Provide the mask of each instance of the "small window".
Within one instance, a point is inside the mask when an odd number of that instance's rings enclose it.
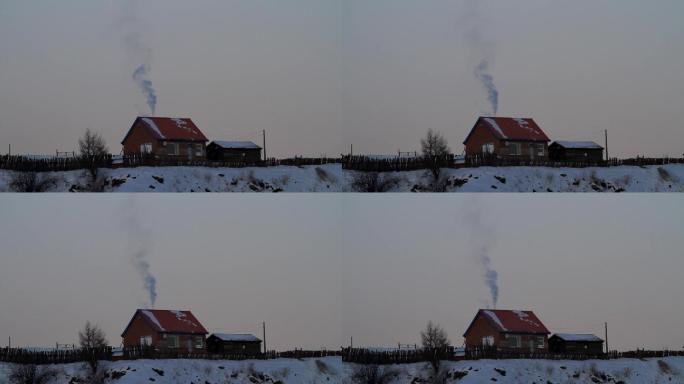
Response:
[[[196,150],[196,156],[203,156],[203,149],[202,144],[195,144]]]
[[[196,337],[195,340],[195,348],[200,349],[202,349],[204,347],[203,344],[203,338],[201,337]]]
[[[494,153],[494,144],[492,143],[487,143],[482,146],[482,150],[483,154],[490,154]]]
[[[545,340],[543,336],[539,336],[536,338],[537,344],[537,348],[540,349],[544,349],[545,347]]]
[[[152,337],[148,335],[149,336],[144,336],[140,337],[140,345],[144,346],[148,346],[152,344]]]
[[[508,342],[508,346],[512,348],[520,348],[521,346],[521,337],[518,335],[506,335],[506,338]]]
[[[178,348],[179,346],[179,340],[177,335],[168,335],[167,340],[167,346],[170,348]]]
[[[144,143],[140,145],[140,152],[143,153],[151,153],[152,151],[152,144],[150,143]]]
[[[509,143],[509,154],[512,155],[520,155],[521,153],[521,144],[519,143]]]
[[[172,155],[178,155],[179,153],[179,144],[177,143],[168,143],[167,148],[167,154]]]
[[[492,336],[486,336],[482,338],[482,345],[485,346],[493,346],[494,344],[494,337]]]
[[[543,144],[539,144],[538,146],[538,150],[537,155],[540,156],[544,156],[545,154],[545,149]]]

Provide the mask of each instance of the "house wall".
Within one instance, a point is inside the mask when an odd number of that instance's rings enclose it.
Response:
[[[219,161],[224,160],[226,161],[235,160],[251,162],[257,162],[261,160],[261,149],[228,149],[222,148],[216,145],[209,145],[207,148],[207,157],[211,160],[215,160]]]
[[[152,336],[152,346],[161,349],[169,348],[169,334],[163,333],[159,333],[151,326],[147,320],[142,318],[143,314],[137,313],[125,333],[122,337],[123,339],[122,343],[124,347],[140,346],[140,337],[148,336]],[[206,340],[205,335],[173,334],[179,337],[179,341],[177,350],[182,351],[188,351],[188,340],[193,342],[191,350],[195,351],[200,350],[206,350]],[[202,349],[197,349],[194,343],[198,337],[202,339]]]
[[[127,138],[123,143],[123,155],[136,154],[141,154],[140,146],[149,142],[152,146],[152,153],[158,156],[176,157],[184,160],[189,159],[188,152],[188,148],[193,148],[192,159],[197,160],[206,160],[206,143],[202,142],[178,141],[171,141],[157,140],[146,126],[144,122],[137,120],[134,124]],[[172,155],[170,143],[178,143],[179,149],[177,155]],[[201,155],[197,155],[197,149],[195,146],[201,147]]]
[[[553,144],[549,149],[550,158],[554,160],[565,161],[580,161],[599,162],[603,160],[603,149],[567,149]]]
[[[530,342],[534,342],[534,352],[548,352],[548,335],[526,334],[515,334],[521,337],[520,348],[511,347],[505,333],[499,332],[496,328],[492,326],[489,320],[479,315],[468,332],[465,336],[465,343],[466,347],[481,347],[483,342],[483,338],[489,336],[494,336],[494,345],[497,349],[518,352],[530,352]],[[544,337],[544,348],[536,348],[536,337]]]
[[[552,352],[557,353],[598,354],[603,353],[603,342],[569,342],[556,338],[550,338],[549,341],[549,350]]]
[[[207,341],[207,347],[210,352],[224,354],[248,354],[253,355],[261,353],[261,342],[231,342],[225,341],[215,338],[209,338]]]
[[[482,149],[483,145],[490,143],[494,144],[494,153],[501,157],[524,159],[530,159],[530,147],[535,148],[534,159],[548,159],[548,143],[544,142],[515,141],[521,145],[520,155],[515,155],[511,154],[511,147],[507,141],[498,139],[492,132],[490,128],[485,126],[486,122],[478,121],[472,133],[465,144],[465,152],[467,156],[479,155],[483,154]],[[539,157],[537,150],[537,145],[542,145],[544,149],[544,155]]]

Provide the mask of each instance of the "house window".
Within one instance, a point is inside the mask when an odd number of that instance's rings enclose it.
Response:
[[[537,338],[536,336],[537,348],[540,349],[544,349],[545,345],[545,341],[543,336],[538,336]]]
[[[196,152],[196,156],[203,156],[203,151],[202,144],[195,144]]]
[[[144,346],[148,346],[152,344],[152,337],[148,335],[149,336],[144,336],[140,337],[140,345]]]
[[[179,346],[179,340],[177,335],[168,335],[167,338],[167,346],[170,348],[178,348]]]
[[[521,337],[518,335],[506,335],[506,338],[508,342],[508,346],[511,348],[520,348],[521,346]]]
[[[179,144],[177,143],[168,143],[167,148],[167,154],[172,155],[178,155],[179,153]]]
[[[492,336],[486,336],[482,338],[482,345],[486,347],[495,345],[494,344],[494,337]]]
[[[537,155],[540,156],[544,156],[545,154],[545,149],[543,144],[539,144],[538,147]]]
[[[204,348],[203,347],[203,338],[201,337],[196,337],[195,340],[195,348],[200,349]]]
[[[140,145],[140,152],[143,153],[151,153],[152,151],[152,144],[150,143],[144,143]]]
[[[520,155],[521,153],[521,144],[519,143],[509,143],[509,154],[512,155]]]
[[[490,154],[494,153],[494,144],[492,143],[487,143],[482,146],[482,150],[483,154]]]

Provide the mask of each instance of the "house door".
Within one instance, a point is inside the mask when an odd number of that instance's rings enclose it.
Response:
[[[192,160],[193,156],[193,150],[192,145],[188,145],[187,149],[188,159],[188,160]]]
[[[535,149],[533,145],[529,145],[529,155],[531,160],[534,160],[535,154]]]
[[[193,346],[191,338],[188,338],[187,343],[187,349],[190,353],[192,350]]]
[[[530,353],[534,353],[534,340],[529,340],[529,347]]]

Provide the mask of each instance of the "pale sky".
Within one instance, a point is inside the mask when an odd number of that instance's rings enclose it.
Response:
[[[640,0],[508,1],[480,0],[205,0],[194,1],[162,0],[136,1],[45,0],[0,0],[0,153],[6,153],[10,143],[14,153],[51,153],[76,149],[76,140],[88,127],[102,133],[113,153],[136,115],[149,113],[143,96],[130,75],[148,57],[149,73],[158,97],[156,115],[191,117],[210,139],[244,139],[259,142],[261,129],[267,130],[267,146],[270,156],[341,154],[353,143],[356,153],[385,153],[419,149],[419,139],[429,127],[443,132],[457,154],[463,149],[461,143],[478,115],[491,113],[484,90],[473,74],[475,66],[485,58],[499,93],[499,115],[533,117],[552,139],[579,139],[603,142],[603,129],[609,129],[609,151],[613,156],[662,155],[681,156],[684,151],[684,128],[680,113],[684,92],[684,22],[684,3],[677,0],[646,2]],[[144,58],[125,44],[132,32],[145,50]]]
[[[77,342],[77,332],[87,320],[101,325],[113,345],[120,344],[120,334],[135,310],[148,302],[142,281],[131,262],[131,254],[141,242],[132,233],[147,238],[149,270],[157,278],[157,308],[191,310],[210,331],[261,333],[260,323],[266,320],[268,348],[335,348],[348,344],[351,335],[355,345],[390,346],[400,343],[419,343],[419,332],[430,319],[444,326],[454,344],[462,344],[462,334],[477,310],[492,303],[476,253],[483,244],[487,245],[492,268],[498,272],[500,293],[498,309],[532,309],[553,332],[603,333],[603,323],[608,321],[610,348],[681,348],[684,344],[681,327],[684,316],[684,259],[683,254],[684,200],[679,194],[599,196],[571,195],[460,195],[293,195],[271,196],[239,195],[60,195],[15,195],[0,198],[0,345],[4,346],[11,335],[13,345],[40,346]]]

